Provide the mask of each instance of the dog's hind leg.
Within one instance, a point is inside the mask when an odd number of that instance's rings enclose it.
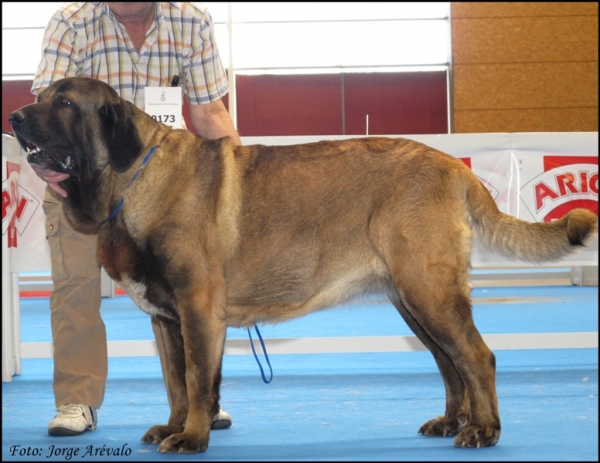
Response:
[[[420,340],[432,353],[442,376],[446,391],[446,409],[444,415],[430,420],[421,426],[418,433],[428,436],[454,436],[467,424],[470,417],[470,404],[463,381],[450,358],[432,339],[412,316],[403,304],[398,294],[394,291],[390,299],[407,324]]]
[[[428,422],[419,430],[425,434],[443,434],[445,428],[458,431],[454,445],[474,447],[489,446],[497,443],[500,433],[500,424],[495,386],[495,356],[485,344],[473,321],[470,299],[469,274],[471,233],[468,224],[462,221],[460,210],[452,210],[452,202],[446,204],[420,205],[418,214],[403,222],[400,234],[393,234],[393,228],[378,226],[379,234],[373,233],[375,243],[389,270],[389,277],[400,300],[395,301],[397,308],[418,337],[432,352],[443,376],[448,395],[446,415]],[[433,224],[430,217],[437,217]],[[462,427],[466,415],[466,424]]]
[[[417,262],[411,269],[412,278],[404,278],[401,273],[393,276],[402,303],[409,315],[420,328],[415,330],[417,334],[421,331],[421,339],[428,339],[438,347],[432,351],[439,365],[447,387],[454,396],[446,400],[453,406],[460,398],[460,387],[449,363],[453,364],[461,379],[466,391],[464,396],[469,400],[470,416],[466,425],[459,431],[454,443],[459,446],[479,447],[497,444],[500,433],[500,424],[495,386],[495,356],[485,344],[473,322],[469,297],[460,290],[455,270],[439,262],[435,265],[419,269]],[[403,264],[410,266],[410,262],[405,260]]]
[[[149,429],[142,438],[142,442],[154,444],[159,444],[170,435],[183,431],[189,407],[185,379],[185,362],[181,326],[173,322],[164,321],[153,315],[152,320],[153,329],[157,340],[157,345],[162,346],[161,358],[161,365],[163,369],[163,375],[168,394],[171,411],[167,425],[156,425]]]

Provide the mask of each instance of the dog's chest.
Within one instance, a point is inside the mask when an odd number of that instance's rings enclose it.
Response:
[[[148,289],[144,283],[137,281],[135,281],[127,275],[122,274],[119,283],[138,308],[147,313],[154,316],[163,314],[165,310],[162,310],[147,299]]]
[[[174,309],[173,300],[160,289],[157,284],[151,282],[147,284],[142,281],[136,281],[126,274],[121,274],[121,278],[118,282],[130,298],[138,308],[152,316],[157,316],[161,318],[176,322],[179,320],[176,310]]]
[[[129,235],[123,230],[108,229],[108,233],[103,233],[99,236],[98,251],[99,262],[106,270],[109,276],[118,283],[137,306],[143,311],[153,316],[160,316],[173,320],[177,320],[177,315],[173,305],[173,296],[172,291],[161,271],[161,267],[153,253],[148,249],[140,249]]]

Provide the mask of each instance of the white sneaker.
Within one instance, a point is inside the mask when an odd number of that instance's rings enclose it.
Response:
[[[232,424],[232,419],[230,415],[226,412],[221,409],[219,411],[213,418],[211,429],[215,430],[225,429],[229,428]]]
[[[55,436],[69,436],[82,434],[87,430],[95,430],[97,425],[97,410],[89,406],[82,404],[67,404],[59,407],[57,415],[51,421],[48,425],[48,434]]]

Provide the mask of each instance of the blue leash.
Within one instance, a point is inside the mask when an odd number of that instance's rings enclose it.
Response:
[[[154,153],[158,146],[159,145],[152,147],[144,158],[139,168],[135,173],[129,182],[125,190],[135,181],[147,163]],[[115,209],[110,215],[107,221],[112,220],[118,213],[122,207],[124,202],[124,197],[122,197]]]
[[[251,332],[249,327],[248,331],[250,342],[251,347],[256,360],[260,369],[261,374],[263,381],[267,384],[271,382],[273,377],[273,372],[263,340],[258,328],[255,323],[254,327],[260,341],[266,361],[269,367],[270,371],[270,376],[269,380],[267,380],[263,370],[263,368],[257,355],[254,347]]]

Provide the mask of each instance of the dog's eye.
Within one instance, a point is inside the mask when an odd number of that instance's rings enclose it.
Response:
[[[71,103],[70,101],[63,97],[61,99],[61,103],[63,104],[70,105]]]

